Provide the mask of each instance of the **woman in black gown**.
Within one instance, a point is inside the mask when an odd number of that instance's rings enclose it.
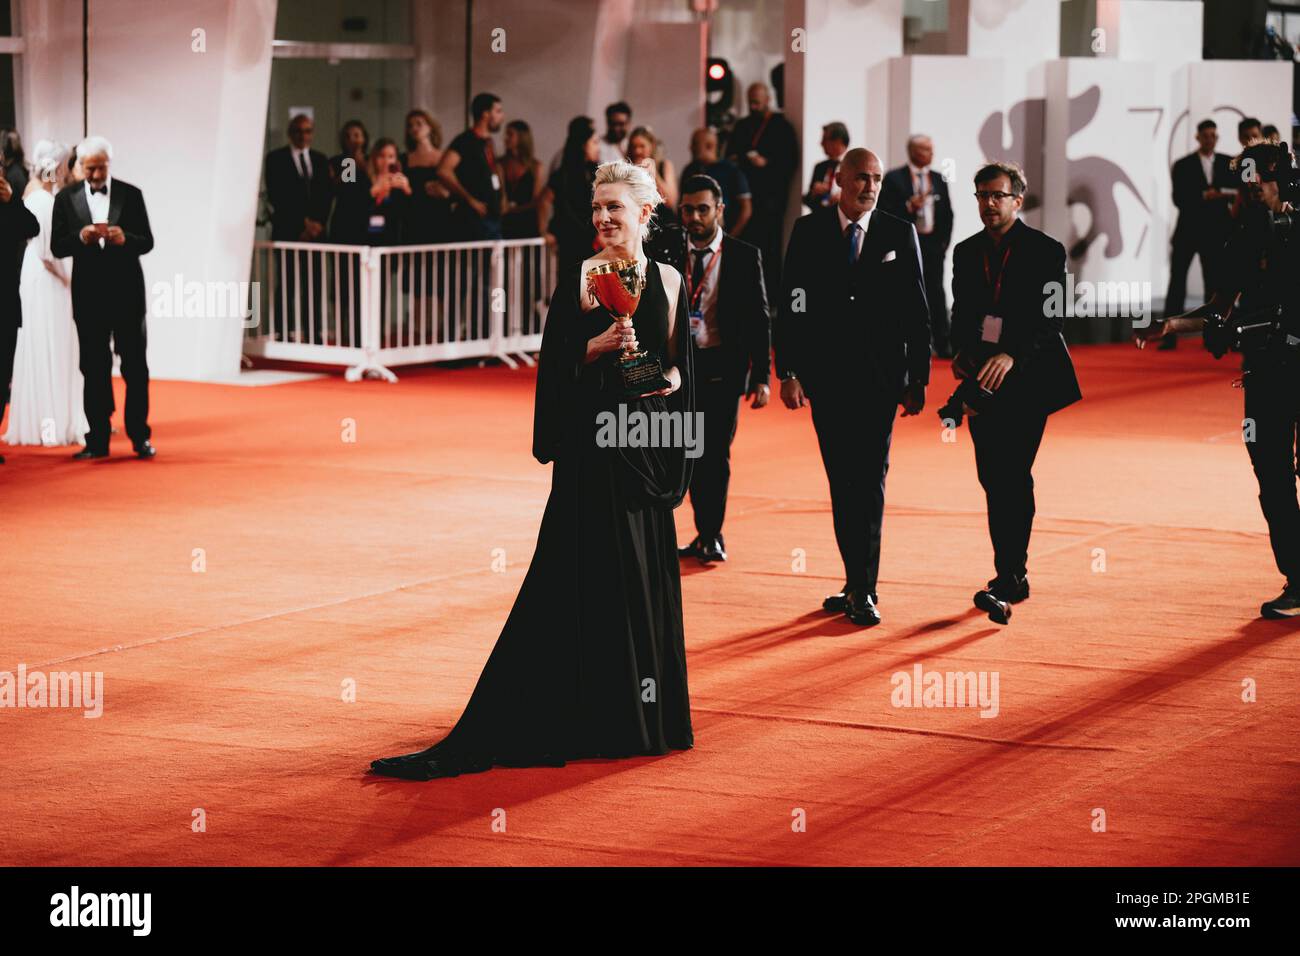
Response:
[[[691,462],[682,448],[606,447],[597,441],[597,415],[626,402],[630,411],[669,412],[694,417],[691,345],[683,280],[673,268],[646,260],[641,240],[659,195],[645,169],[612,162],[598,169],[591,214],[604,249],[562,272],[552,301],[543,338],[536,392],[533,453],[541,463],[554,462],[551,488],[532,561],[512,610],[462,717],[446,737],[425,751],[373,761],[372,773],[421,780],[486,770],[494,766],[559,766],[572,759],[663,754],[694,745],[688,698],[679,567],[673,511],[689,486]],[[588,297],[585,273],[603,261],[633,258],[639,262],[647,283],[630,324],[613,322],[610,313]],[[671,387],[639,398],[621,398],[617,354],[626,342],[658,355]]]

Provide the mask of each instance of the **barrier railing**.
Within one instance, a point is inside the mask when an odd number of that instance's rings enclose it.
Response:
[[[257,321],[246,330],[245,354],[280,360],[346,366],[349,381],[371,374],[395,381],[391,366],[471,358],[496,358],[511,366],[534,363],[528,353],[538,351],[554,274],[553,258],[542,239],[509,240],[385,247],[274,241],[255,242],[253,270]]]

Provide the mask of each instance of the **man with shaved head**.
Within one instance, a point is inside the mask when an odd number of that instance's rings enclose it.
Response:
[[[792,178],[795,174],[798,160],[798,141],[794,128],[782,114],[772,109],[771,94],[764,83],[753,83],[746,92],[750,113],[737,122],[728,142],[728,155],[744,175],[750,186],[753,213],[744,233],[745,240],[760,247],[770,300],[780,287],[781,243]]]
[[[940,357],[950,357],[948,304],[944,283],[944,266],[953,231],[953,216],[947,183],[943,175],[930,169],[934,154],[933,143],[928,136],[917,134],[909,138],[907,145],[908,162],[888,172],[884,178],[880,200],[880,208],[914,224],[917,230],[925,273],[927,298],[931,312],[931,325],[934,350]]]
[[[930,369],[930,330],[923,269],[915,226],[876,207],[884,172],[877,155],[860,147],[844,153],[836,173],[838,203],[796,221],[786,252],[785,271],[775,330],[775,355],[783,403],[792,410],[809,405],[830,487],[835,534],[845,569],[845,587],[822,602],[825,611],[844,614],[854,623],[868,628],[880,622],[877,592],[886,476],[894,418],[901,403],[905,417],[922,411]]]

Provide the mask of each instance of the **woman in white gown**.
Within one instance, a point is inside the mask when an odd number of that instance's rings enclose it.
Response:
[[[68,147],[42,139],[32,152],[33,174],[23,201],[40,223],[40,234],[28,242],[20,274],[23,325],[19,328],[14,364],[9,426],[2,439],[10,445],[82,445],[88,426],[83,407],[83,377],[79,370],[79,346],[73,319],[70,289],[71,260],[54,258],[49,247],[54,193],[69,181]]]

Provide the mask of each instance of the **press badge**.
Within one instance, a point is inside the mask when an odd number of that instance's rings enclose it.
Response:
[[[983,318],[981,337],[983,342],[994,343],[999,343],[1001,334],[1003,319],[999,316],[987,315]]]
[[[499,191],[501,188],[500,176],[496,173],[491,173],[491,180],[493,191]]]
[[[385,227],[385,216],[381,214],[372,214],[369,218],[369,230],[372,232],[382,232]]]
[[[693,338],[697,339],[704,335],[705,331],[704,317],[702,311],[698,310],[693,310],[689,312],[690,327],[690,331]]]

